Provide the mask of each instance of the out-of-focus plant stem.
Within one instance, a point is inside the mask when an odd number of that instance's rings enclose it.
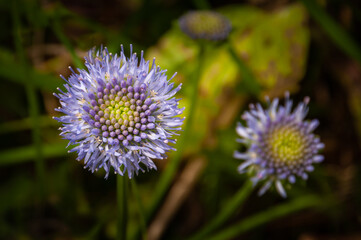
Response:
[[[241,87],[248,93],[257,97],[258,97],[261,91],[261,88],[258,83],[256,79],[251,71],[243,61],[238,56],[236,51],[230,42],[226,43],[227,46],[226,46],[229,53],[232,58],[237,65],[240,71],[242,76],[242,80],[240,84]]]
[[[128,184],[127,176],[122,176],[118,174],[117,175],[116,177],[117,181],[117,211],[117,234],[116,239],[119,240],[125,240],[127,236],[127,219],[128,215],[127,206],[127,197],[128,189],[127,182]]]
[[[206,236],[213,232],[215,230],[228,220],[236,211],[236,210],[241,208],[243,203],[248,197],[251,193],[253,188],[252,183],[251,181],[246,181],[243,186],[224,206],[225,207],[221,209],[221,211],[214,219],[210,220],[208,224],[202,229],[192,237],[191,236],[190,240],[196,240],[207,239]]]
[[[146,226],[146,222],[145,213],[144,209],[138,189],[137,183],[136,183],[135,179],[132,179],[131,184],[132,191],[138,208],[138,212],[140,220],[140,224],[139,222],[141,232],[142,234],[142,239],[147,239]],[[134,238],[135,237],[131,238],[134,239]]]
[[[39,193],[40,199],[44,199],[45,190],[44,186],[45,180],[45,168],[43,154],[42,152],[41,133],[39,122],[39,104],[36,95],[36,91],[32,85],[26,82],[25,86],[27,98],[29,106],[29,110],[30,116],[32,123],[32,138],[36,153],[36,170],[39,189]],[[23,44],[22,32],[22,28],[20,20],[20,14],[17,7],[20,5],[19,1],[14,0],[12,3],[13,30],[13,35],[17,56],[19,58],[21,65],[26,66],[26,70],[30,68],[27,63],[24,49]],[[33,80],[29,77],[28,81],[30,82]]]

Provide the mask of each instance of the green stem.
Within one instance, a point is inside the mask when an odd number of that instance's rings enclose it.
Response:
[[[204,62],[205,44],[201,42],[199,43],[198,64],[198,65],[195,71],[194,76],[193,82],[191,84],[192,93],[191,94],[189,110],[188,115],[187,125],[185,130],[184,131],[182,140],[182,150],[184,150],[186,140],[188,140],[189,135],[191,132],[193,125],[195,117],[195,111],[197,107],[198,99],[198,93],[199,93],[198,89]]]
[[[146,230],[146,222],[145,213],[143,205],[141,201],[141,199],[135,179],[132,179],[131,184],[132,191],[135,198],[138,209],[139,216],[140,220],[140,227],[142,235],[142,239],[147,239]],[[134,238],[135,237],[131,238],[134,239]]]
[[[118,174],[116,177],[117,179],[117,231],[117,240],[125,240],[127,236],[127,214],[128,216],[127,205],[127,176],[122,176]]]
[[[305,6],[310,14],[323,29],[333,41],[336,44],[348,55],[356,60],[361,64],[361,49],[351,36],[335,21],[317,4],[315,0],[300,0]]]
[[[253,189],[253,186],[251,181],[246,181],[243,186],[233,197],[230,201],[224,205],[224,208],[222,208],[220,213],[213,219],[202,229],[192,237],[190,239],[194,240],[201,239],[207,239],[206,236],[226,222],[236,211],[236,210],[240,208],[244,202],[248,197],[251,193]]]
[[[245,232],[260,226],[266,223],[286,215],[305,209],[317,206],[321,206],[325,202],[321,199],[313,195],[308,196],[300,197],[290,202],[285,203],[271,208],[265,211],[246,218],[223,230],[211,236],[206,239],[214,240],[233,239]]]
[[[243,59],[239,58],[236,51],[232,45],[229,41],[226,45],[228,51],[230,55],[234,61],[237,65],[240,71],[242,76],[242,80],[240,84],[241,89],[243,92],[243,89],[247,92],[257,97],[258,97],[261,91],[261,87],[259,85],[257,80],[254,76],[250,69],[247,66],[242,60]]]
[[[34,145],[37,158],[36,159],[36,170],[38,181],[39,191],[39,195],[42,200],[44,196],[45,171],[44,160],[42,151],[41,136],[41,131],[39,123],[39,103],[37,99],[36,92],[34,88],[30,83],[26,83],[25,86],[27,98],[29,105],[29,109],[30,117],[32,124],[32,140]],[[23,40],[21,32],[22,28],[20,20],[20,15],[17,6],[20,5],[18,1],[13,1],[12,9],[13,23],[13,29],[15,46],[17,54],[20,60],[21,65],[26,66],[26,72],[28,72],[29,67],[27,63],[26,57],[23,45]],[[28,82],[32,81],[31,77]]]

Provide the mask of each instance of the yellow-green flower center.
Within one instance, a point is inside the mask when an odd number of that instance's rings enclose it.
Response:
[[[197,39],[221,40],[228,36],[231,27],[229,22],[226,18],[219,14],[212,11],[202,10],[200,11],[195,11],[185,14],[180,20],[180,25],[182,30],[191,37]]]
[[[142,138],[146,138],[146,132],[154,128],[155,128],[155,119],[149,115],[158,107],[150,98],[146,96],[146,90],[147,86],[144,84],[134,86],[133,82],[123,80],[119,83],[117,82],[107,83],[104,88],[99,88],[97,92],[90,95],[90,100],[91,107],[85,107],[92,119],[92,124],[95,128],[95,134],[100,135],[110,144],[119,144],[121,140],[125,146],[131,141],[140,142]]]
[[[220,18],[217,15],[211,14],[207,12],[203,12],[193,16],[193,21],[194,21],[192,25],[191,25],[194,32],[202,33],[207,34],[211,34],[215,32],[216,31],[218,31],[224,27],[224,25]]]
[[[290,128],[286,126],[274,130],[268,138],[268,142],[272,155],[275,160],[283,163],[288,165],[292,165],[301,158],[305,148],[305,142],[303,136],[300,132],[295,129]]]

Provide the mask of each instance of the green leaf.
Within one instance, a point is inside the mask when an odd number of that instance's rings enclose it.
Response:
[[[304,23],[307,18],[307,13],[303,6],[298,3],[271,13],[267,13],[247,8],[247,12],[243,7],[234,6],[223,9],[222,13],[230,19],[232,23],[235,22],[234,30],[230,36],[230,41],[238,55],[252,71],[262,88],[267,89],[264,93],[271,97],[279,96],[284,94],[285,90],[293,91],[297,89],[297,83],[304,77],[310,34],[308,29]]]

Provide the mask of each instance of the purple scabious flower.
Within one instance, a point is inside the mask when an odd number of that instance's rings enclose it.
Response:
[[[229,20],[224,16],[216,12],[207,10],[201,10],[197,11],[191,11],[182,16],[179,20],[179,24],[182,31],[190,37],[194,39],[218,40],[222,40],[226,38],[229,34],[231,30],[231,24]]]
[[[250,106],[250,110],[245,112],[242,117],[246,122],[246,127],[239,123],[236,130],[241,139],[237,141],[246,145],[249,149],[245,152],[235,152],[234,157],[238,159],[243,159],[244,161],[238,168],[239,173],[249,172],[252,177],[251,179],[255,185],[260,181],[265,182],[259,191],[259,195],[264,194],[270,187],[274,183],[277,190],[281,196],[286,197],[286,193],[282,184],[289,183],[294,184],[297,176],[305,180],[308,178],[308,173],[314,170],[313,163],[319,163],[325,158],[317,153],[324,148],[324,144],[320,142],[320,139],[312,133],[319,123],[318,120],[308,121],[304,120],[308,111],[307,105],[309,101],[308,97],[292,111],[292,100],[288,99],[290,94],[286,93],[285,106],[279,105],[279,101],[276,97],[271,103],[268,99],[269,108],[265,109],[259,104]]]
[[[155,58],[150,68],[149,61],[144,60],[142,50],[139,62],[136,53],[132,54],[132,44],[130,50],[130,58],[126,57],[122,46],[120,55],[109,53],[107,49],[91,50],[85,60],[86,70],[78,69],[78,74],[73,71],[68,79],[62,77],[66,82],[64,92],[58,88],[59,93],[54,94],[60,101],[61,106],[55,110],[64,113],[64,116],[54,118],[63,124],[60,135],[69,141],[68,145],[76,145],[68,152],[78,152],[77,160],[84,160],[84,166],[93,172],[101,168],[105,169],[107,179],[112,166],[116,174],[122,175],[127,171],[130,179],[140,170],[157,169],[152,159],[162,159],[166,157],[165,153],[176,149],[168,144],[175,144],[174,135],[178,135],[177,131],[181,129],[183,118],[176,117],[185,110],[178,107],[179,100],[173,96],[180,90],[181,84],[174,88],[174,83],[170,82],[172,78],[167,79],[166,71],[155,66]]]

